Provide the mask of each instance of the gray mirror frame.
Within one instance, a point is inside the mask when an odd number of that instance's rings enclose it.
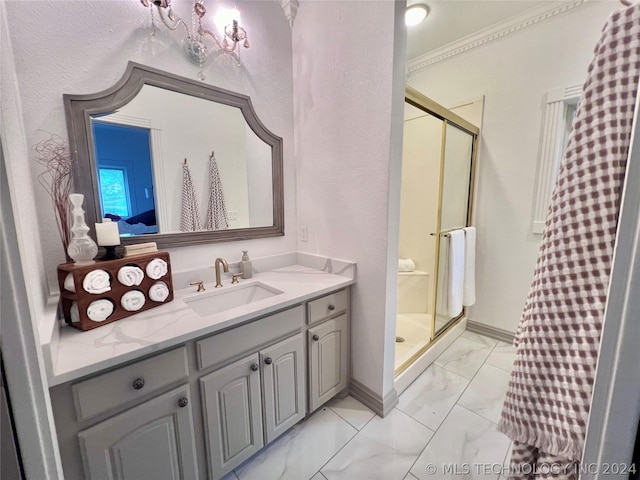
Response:
[[[151,241],[156,242],[159,248],[166,248],[218,242],[263,238],[284,235],[283,149],[282,139],[268,130],[258,118],[252,105],[250,97],[219,88],[130,61],[122,78],[111,87],[101,92],[81,95],[64,94],[63,98],[73,164],[73,178],[76,192],[85,194],[84,208],[87,224],[91,228],[90,235],[95,239],[93,224],[101,220],[97,168],[91,131],[91,115],[109,113],[129,103],[145,84],[239,108],[248,124],[258,137],[272,147],[273,226],[255,227],[213,231],[159,234],[148,234],[131,237],[120,237],[123,245]]]

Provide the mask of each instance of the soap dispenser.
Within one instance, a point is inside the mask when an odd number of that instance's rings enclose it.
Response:
[[[252,277],[252,265],[248,255],[248,251],[244,249],[242,257],[242,278],[244,279],[248,279]]]

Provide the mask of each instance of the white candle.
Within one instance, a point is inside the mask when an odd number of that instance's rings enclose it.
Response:
[[[118,227],[117,223],[112,222],[111,219],[103,219],[103,223],[96,223],[95,226],[96,232],[97,244],[101,246],[113,246],[120,245],[120,239]]]

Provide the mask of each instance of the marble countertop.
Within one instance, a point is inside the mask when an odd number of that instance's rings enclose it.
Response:
[[[84,332],[68,326],[61,327],[49,375],[49,386],[55,386],[135,359],[242,323],[256,317],[269,314],[350,285],[354,283],[355,265],[346,268],[349,272],[330,273],[332,269],[320,265],[308,266],[308,261],[306,265],[292,265],[254,274],[252,280],[240,280],[239,285],[231,285],[229,276],[223,281],[225,289],[239,288],[250,283],[259,282],[283,292],[278,295],[207,316],[200,316],[191,309],[183,299],[197,295],[195,287],[174,290],[174,300],[169,303],[89,331]],[[213,283],[204,283],[208,293],[215,290]]]

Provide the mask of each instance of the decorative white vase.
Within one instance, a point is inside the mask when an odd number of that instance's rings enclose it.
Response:
[[[72,211],[73,223],[71,229],[72,238],[67,249],[68,255],[74,260],[77,265],[86,265],[95,263],[94,259],[98,252],[98,247],[91,237],[87,235],[89,228],[86,223],[84,213],[82,206],[84,198],[84,194],[70,194],[69,199],[73,207]]]

